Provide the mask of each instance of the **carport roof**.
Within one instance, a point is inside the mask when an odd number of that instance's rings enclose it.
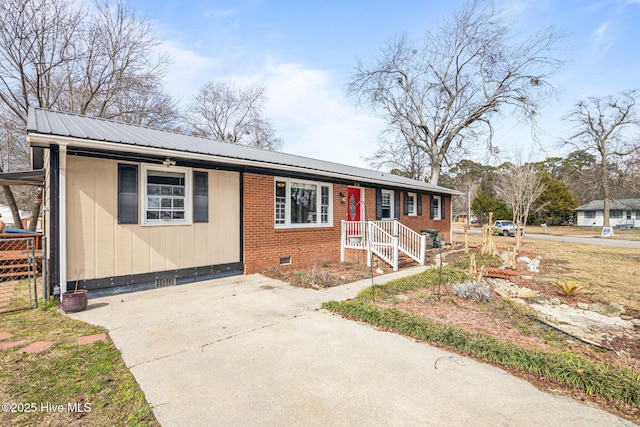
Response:
[[[193,158],[196,154],[200,159],[273,169],[292,170],[321,176],[327,175],[355,182],[362,182],[427,192],[456,195],[461,193],[451,189],[387,173],[279,152],[275,152],[166,131],[101,119],[37,108],[30,108],[28,118],[27,128],[29,145],[33,147],[46,147],[50,145],[64,143],[65,145],[106,150],[142,150],[146,152],[156,151],[161,155],[169,155],[182,158]]]

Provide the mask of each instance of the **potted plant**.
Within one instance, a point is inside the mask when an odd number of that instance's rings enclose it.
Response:
[[[70,313],[83,311],[87,306],[87,289],[82,289],[78,290],[79,277],[82,273],[84,269],[78,269],[76,272],[75,290],[71,291],[64,292],[61,297],[61,306],[62,310],[66,313]]]

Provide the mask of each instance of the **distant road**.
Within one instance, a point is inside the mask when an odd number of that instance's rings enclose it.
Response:
[[[634,241],[604,238],[600,237],[578,236],[559,236],[540,234],[526,234],[526,239],[534,239],[552,241],[561,242],[590,244],[595,245],[619,247],[636,249],[640,249],[640,241]],[[463,230],[454,228],[452,232],[459,234],[463,234]],[[469,234],[481,234],[481,230],[470,230]]]

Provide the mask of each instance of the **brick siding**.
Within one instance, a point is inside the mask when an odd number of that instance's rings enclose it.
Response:
[[[340,234],[341,220],[347,218],[347,204],[341,201],[340,193],[347,194],[347,185],[333,184],[333,227],[319,227],[276,229],[274,225],[274,177],[250,173],[243,173],[244,198],[243,219],[244,234],[243,239],[245,274],[261,272],[271,267],[280,267],[280,258],[291,257],[291,265],[287,267],[296,270],[326,263],[336,263],[340,261]],[[447,216],[444,220],[434,221],[429,218],[429,197],[423,193],[423,215],[412,217],[401,215],[400,221],[417,232],[425,228],[440,230],[441,239],[450,239],[449,228],[450,197],[444,197]],[[365,219],[375,219],[375,188],[365,188]],[[365,256],[357,253],[362,251],[348,251],[346,260],[354,262],[365,260]],[[404,192],[402,192],[400,208],[403,209]]]

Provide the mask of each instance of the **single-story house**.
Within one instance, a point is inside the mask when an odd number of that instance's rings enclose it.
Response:
[[[61,292],[77,287],[87,289],[92,296],[119,293],[209,279],[223,275],[261,272],[272,267],[302,269],[312,266],[357,258],[360,250],[368,250],[397,267],[397,251],[413,253],[416,260],[424,259],[424,241],[415,240],[423,229],[438,230],[441,240],[450,241],[452,216],[451,200],[456,191],[391,174],[293,155],[263,150],[117,122],[34,108],[28,112],[27,142],[32,151],[34,171],[42,169],[45,190],[44,205],[46,233],[49,238],[50,288],[58,286]]]
[[[613,227],[621,227],[636,228],[640,227],[640,199],[615,199],[610,201],[610,225]],[[594,200],[575,209],[577,212],[577,225],[584,227],[602,227],[604,218],[604,200]]]

